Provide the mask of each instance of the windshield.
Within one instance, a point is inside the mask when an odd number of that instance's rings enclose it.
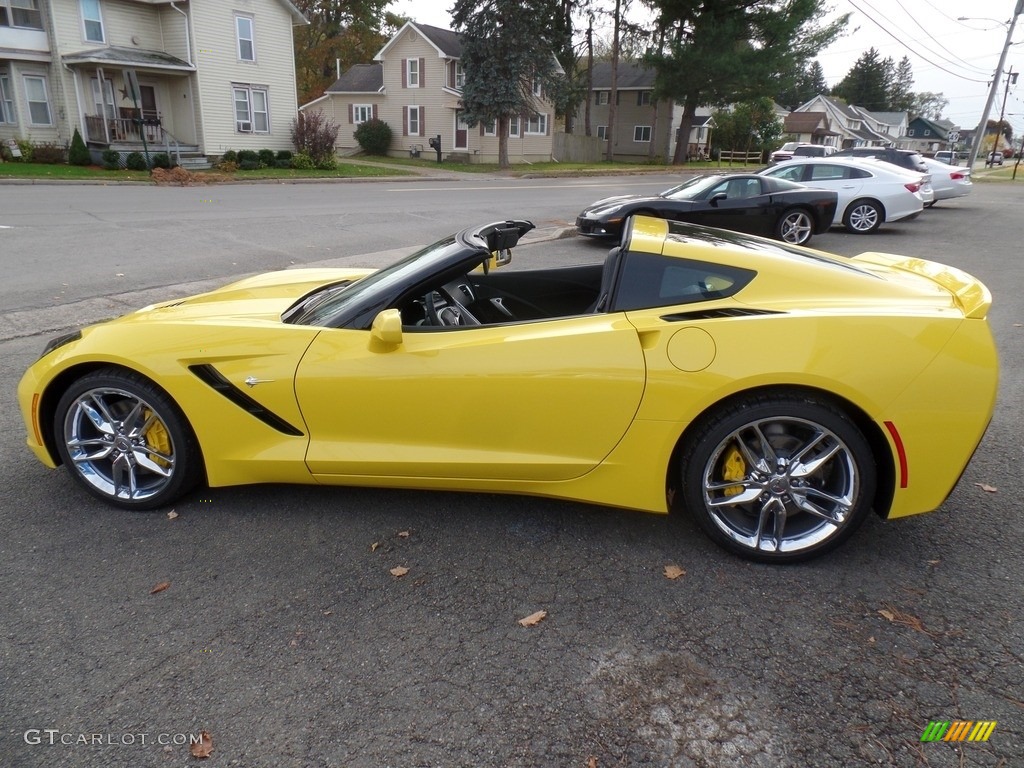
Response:
[[[704,192],[721,182],[725,178],[720,175],[713,175],[709,176],[697,176],[677,186],[671,188],[661,193],[660,196],[666,198],[676,200],[687,200],[700,199]]]
[[[294,307],[302,309],[298,313],[286,312],[283,318],[286,322],[299,325],[325,325],[341,311],[351,307],[375,304],[376,297],[389,297],[396,285],[414,282],[416,273],[428,274],[434,271],[434,265],[449,254],[456,243],[455,237],[451,236],[435,243],[385,268],[371,274],[353,283],[341,286],[336,284],[323,287],[301,299]]]

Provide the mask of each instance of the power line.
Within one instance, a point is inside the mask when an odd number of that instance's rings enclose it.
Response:
[[[950,54],[953,58],[972,69],[976,69],[980,73],[983,71],[958,56],[947,48],[932,35],[903,4],[901,0],[895,0],[900,7],[925,35],[943,50]],[[940,56],[943,60],[955,65],[954,61],[945,57]]]

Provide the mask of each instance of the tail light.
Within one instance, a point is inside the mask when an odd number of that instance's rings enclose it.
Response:
[[[906,183],[904,186],[912,193],[916,193],[920,190],[921,186],[922,186],[920,182],[914,182],[912,183]]]
[[[950,175],[951,180],[958,181],[965,179],[967,176],[966,174],[957,172],[951,172]]]

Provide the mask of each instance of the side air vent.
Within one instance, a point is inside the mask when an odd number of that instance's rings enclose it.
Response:
[[[251,415],[278,431],[291,436],[302,436],[304,433],[274,413],[267,409],[233,384],[211,365],[207,364],[197,364],[188,367],[190,371],[205,383]]]
[[[721,308],[717,309],[696,310],[661,316],[661,319],[667,322],[678,322],[713,319],[778,314],[785,314],[778,311],[757,309],[739,308]]]

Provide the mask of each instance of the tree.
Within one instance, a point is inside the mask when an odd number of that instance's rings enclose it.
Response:
[[[456,0],[452,10],[453,28],[462,35],[462,62],[466,73],[462,94],[463,118],[470,127],[482,123],[495,125],[499,141],[499,167],[508,167],[508,138],[510,118],[535,114],[538,109],[537,88],[552,95],[559,92],[558,66],[554,54],[551,20],[556,12],[553,0]]]
[[[911,62],[908,57],[904,56],[895,70],[888,98],[888,111],[901,112],[909,112],[914,102],[915,95],[912,90],[914,80]]]
[[[70,165],[87,166],[92,164],[91,155],[76,126],[74,131],[68,154],[68,161]]]
[[[948,99],[944,98],[942,93],[924,92],[914,93],[911,105],[908,110],[912,116],[921,116],[930,119],[936,120],[941,119],[942,113],[949,103]]]
[[[816,60],[811,62],[800,72],[796,76],[790,86],[776,94],[775,99],[778,103],[792,110],[809,101],[818,95],[827,95],[829,90],[820,62]]]
[[[355,64],[368,62],[407,19],[384,11],[390,0],[295,0],[294,4],[310,23],[296,28],[294,38],[298,100],[302,104],[320,96],[336,79],[338,67],[343,71]]]
[[[763,154],[776,148],[783,134],[783,126],[775,111],[772,98],[763,97],[751,101],[738,104],[731,110],[719,110],[714,113],[713,118],[717,127],[714,135],[715,145],[721,148],[739,150],[749,152],[757,150]]]
[[[894,76],[894,66],[891,59],[882,60],[879,53],[873,46],[859,58],[844,78],[832,90],[832,95],[844,99],[847,103],[859,106],[871,111],[886,111],[889,105],[889,97]]]
[[[826,10],[818,0],[647,0],[658,15],[657,27],[668,31],[664,45],[648,53],[647,60],[656,70],[654,98],[671,98],[683,105],[674,162],[684,161],[693,120],[699,105],[741,102],[778,92],[824,47],[837,38],[847,22],[846,15],[822,25]]]

